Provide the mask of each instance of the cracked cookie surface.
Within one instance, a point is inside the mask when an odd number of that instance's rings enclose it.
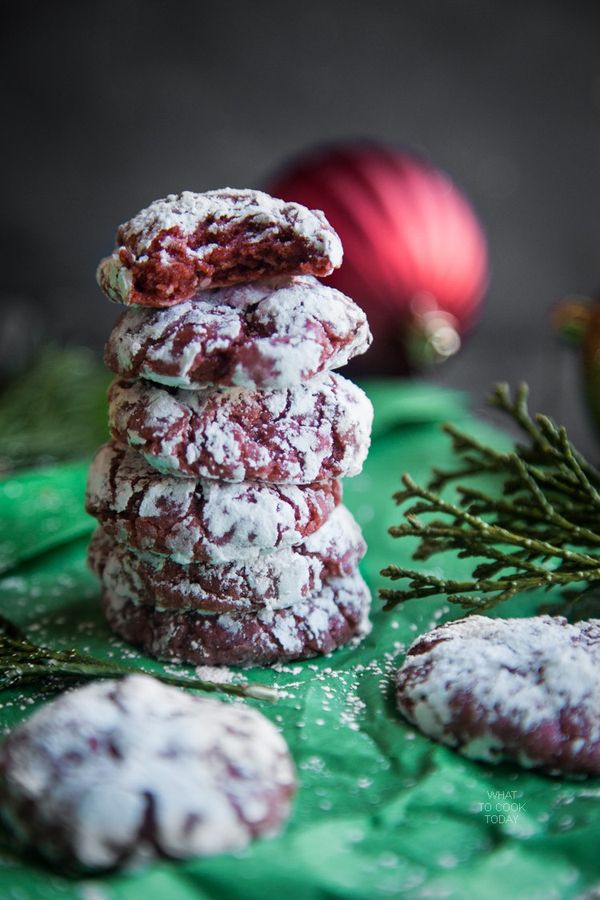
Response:
[[[133,450],[109,443],[99,449],[90,467],[86,496],[86,510],[98,520],[106,532],[117,540],[138,549],[170,556],[183,564],[196,561],[217,563],[256,558],[263,553],[297,544],[321,527],[341,500],[341,484],[334,479],[309,485],[273,484],[262,482],[225,483],[210,479],[196,480],[161,474]]]
[[[328,372],[294,388],[261,391],[245,389],[212,388],[196,391],[169,389],[138,380],[115,380],[109,390],[109,425],[114,439],[135,449],[152,465],[162,472],[229,481],[259,480],[274,483],[307,484],[325,479],[358,475],[368,451],[373,414],[371,403],[361,389],[340,375]]]
[[[284,388],[296,385],[323,371],[341,367],[353,357],[366,351],[372,341],[365,314],[350,298],[308,276],[288,279],[274,279],[210,291],[170,309],[157,310],[134,308],[125,310],[108,339],[105,350],[105,363],[116,373],[128,378],[135,377],[173,386],[192,388],[214,385],[254,388]]]

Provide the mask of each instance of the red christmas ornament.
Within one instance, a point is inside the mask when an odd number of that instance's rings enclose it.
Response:
[[[295,161],[266,187],[272,195],[323,210],[343,242],[344,264],[327,282],[352,297],[366,310],[374,337],[372,349],[352,365],[353,371],[374,374],[405,374],[435,359],[445,359],[459,348],[461,339],[473,323],[488,282],[488,256],[483,230],[469,202],[442,171],[412,153],[379,145],[350,143],[319,149]]]

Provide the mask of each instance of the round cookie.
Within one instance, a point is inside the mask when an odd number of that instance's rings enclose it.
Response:
[[[223,483],[207,479],[196,480],[159,474],[133,450],[109,443],[99,449],[90,467],[86,496],[86,510],[102,524],[106,532],[118,540],[140,550],[167,555],[182,563],[198,561],[218,563],[255,558],[261,554],[300,543],[323,524],[341,499],[341,486],[335,479],[308,485],[273,485],[262,482]]]
[[[202,665],[264,666],[282,662],[309,658],[328,653],[356,638],[363,638],[371,628],[368,618],[370,594],[361,576],[357,572],[350,576],[330,579],[316,595],[298,602],[291,607],[220,615],[192,611],[160,610],[147,603],[135,603],[108,590],[103,591],[103,609],[109,625],[119,636],[159,659]]]
[[[342,367],[349,359],[368,350],[371,338],[365,314],[350,298],[308,276],[268,280],[205,292],[170,309],[153,310],[136,307],[125,311],[110,334],[105,350],[105,363],[117,374],[127,377],[138,377],[168,385],[191,388],[214,385],[254,388],[286,388],[300,383],[322,371]]]
[[[285,742],[274,726],[260,713],[241,703],[226,703],[185,692],[144,675],[133,675],[118,681],[98,680],[66,693],[41,708],[9,735],[0,748],[0,794],[3,816],[22,841],[36,849],[54,863],[100,870],[163,856],[181,858],[203,856],[241,849],[257,836],[275,834],[288,815],[295,786],[294,768]]]
[[[114,439],[141,452],[147,461],[162,472],[236,482],[254,480],[282,483],[309,484],[319,480],[359,474],[368,451],[373,414],[372,405],[361,389],[340,375],[328,373],[286,390],[253,391],[240,388],[209,388],[199,391],[170,389],[142,381],[115,380],[109,390],[109,426]]]
[[[201,193],[187,191],[155,201],[118,228],[117,249],[99,264],[97,275],[99,285],[108,298],[115,302],[155,307],[168,307],[193,297],[201,290],[254,281],[266,276],[305,273],[324,277],[342,264],[341,242],[321,211],[308,209],[300,204],[282,201],[260,191],[225,188]]]
[[[93,536],[88,555],[89,566],[101,580],[105,589],[120,597],[139,602],[140,598],[149,597],[157,608],[193,609],[220,613],[289,606],[321,590],[323,581],[331,577],[350,575],[356,568],[366,549],[359,527],[347,509],[339,505],[319,530],[296,546],[266,554],[250,561],[239,560],[218,565],[192,564],[185,566],[170,559],[153,554],[142,554],[116,542],[99,528]]]
[[[600,619],[570,624],[562,617],[541,616],[523,619],[494,619],[475,615],[433,629],[412,644],[397,675],[397,700],[400,711],[425,734],[456,749],[469,758],[491,762],[511,759],[525,767],[540,767],[554,773],[600,774]]]

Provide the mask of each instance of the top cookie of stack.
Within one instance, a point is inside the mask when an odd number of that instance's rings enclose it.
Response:
[[[323,653],[367,631],[369,594],[355,567],[365,549],[358,527],[346,510],[339,509],[327,522],[341,496],[337,478],[359,473],[369,447],[373,407],[360,389],[332,371],[369,347],[371,337],[365,315],[351,299],[317,281],[342,263],[341,241],[321,213],[255,191],[227,189],[199,194],[184,192],[155,202],[117,230],[118,248],[99,264],[97,279],[108,299],[128,306],[107,341],[105,360],[118,377],[111,387],[109,415],[113,444],[100,450],[89,475],[87,507],[104,528],[92,545],[89,561],[103,582],[105,613],[115,631],[158,656],[192,662],[261,664]],[[285,572],[291,558],[306,575],[295,590]],[[226,583],[238,585],[228,598],[207,596]],[[166,566],[181,590],[166,591]],[[262,600],[258,572],[271,578]],[[194,535],[181,532],[188,520]],[[178,599],[165,609],[165,596]]]
[[[118,248],[100,263],[97,274],[99,285],[110,300],[130,305],[168,307],[192,298],[201,290],[251,282],[268,276],[304,274],[325,277],[342,264],[342,248],[340,239],[320,211],[312,211],[298,204],[279,200],[259,191],[227,188],[200,193],[187,191],[158,200],[119,227],[117,234]]]

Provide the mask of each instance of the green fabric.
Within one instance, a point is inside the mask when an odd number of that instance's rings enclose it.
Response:
[[[247,673],[250,681],[278,684],[287,694],[275,704],[253,703],[282,728],[296,762],[300,784],[292,818],[280,838],[257,842],[244,853],[182,863],[161,862],[136,873],[76,880],[54,873],[32,858],[3,848],[0,860],[0,898],[8,900],[200,900],[221,898],[315,900],[319,898],[440,897],[527,900],[575,897],[600,878],[597,847],[600,836],[600,780],[565,781],[525,771],[510,765],[496,767],[470,762],[419,735],[395,712],[388,673],[402,661],[402,647],[449,612],[442,600],[414,601],[392,614],[384,614],[374,598],[373,632],[358,649],[344,649],[325,659]],[[28,629],[32,638],[61,646],[73,645],[100,656],[122,657],[153,671],[159,668],[111,636],[98,613],[98,588],[84,565],[85,546],[94,524],[81,510],[86,463],[22,474],[0,485],[0,611]],[[373,446],[363,474],[345,482],[345,499],[364,529],[370,547],[362,568],[374,592],[385,581],[377,574],[385,564],[409,560],[410,543],[391,540],[385,529],[400,518],[391,498],[403,470],[424,481],[432,465],[446,466],[451,458],[448,439],[440,432],[439,422],[446,418],[499,444],[506,436],[469,416],[463,396],[416,384],[383,382],[366,385],[377,407]],[[0,697],[1,726],[8,729],[50,696],[39,689],[6,693]],[[450,576],[469,570],[468,564],[447,556],[434,562]],[[486,815],[507,815],[492,808],[507,802],[522,805],[506,822],[486,820]],[[512,601],[511,615],[532,611],[540,596]]]

